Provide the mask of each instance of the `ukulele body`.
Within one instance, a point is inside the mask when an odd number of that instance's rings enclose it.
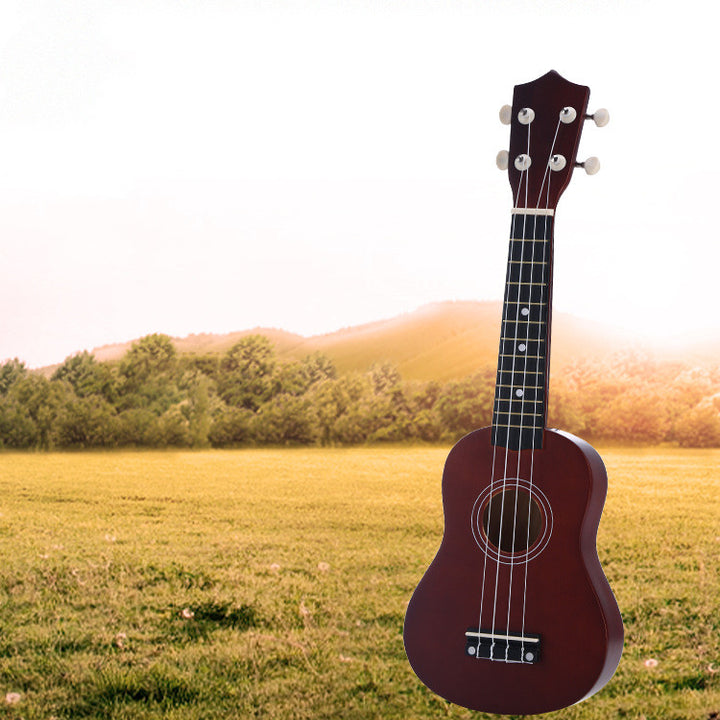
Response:
[[[532,714],[552,711],[579,702],[601,688],[612,676],[622,653],[623,628],[619,610],[599,562],[595,542],[607,488],[607,477],[601,458],[590,445],[567,433],[545,429],[542,449],[513,451],[491,445],[491,427],[468,434],[455,445],[446,461],[442,486],[445,529],[438,553],[413,594],[406,613],[404,635],[406,653],[415,673],[429,688],[448,701],[476,710],[504,714]],[[508,531],[514,530],[518,538],[508,540]],[[522,660],[531,652],[533,662]],[[505,531],[499,528],[501,514]]]

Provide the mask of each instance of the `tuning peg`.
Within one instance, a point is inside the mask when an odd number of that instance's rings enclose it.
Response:
[[[512,106],[505,104],[507,105],[503,105],[499,112],[500,122],[505,125],[510,125],[512,118]]]
[[[576,166],[581,167],[585,170],[586,174],[591,175],[596,174],[600,169],[600,160],[596,157],[588,157],[584,162],[580,162],[576,163]]]
[[[507,170],[509,163],[509,154],[507,150],[501,150],[496,157],[496,163],[497,167],[501,170]]]
[[[603,127],[607,125],[610,118],[608,110],[604,108],[600,108],[593,113],[586,115],[586,119],[592,119],[595,123],[597,127]]]

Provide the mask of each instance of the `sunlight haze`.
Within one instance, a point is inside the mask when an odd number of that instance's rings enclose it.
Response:
[[[554,309],[652,338],[720,337],[716,303],[720,242],[703,215],[714,206],[717,175],[711,150],[698,138],[720,113],[720,99],[715,91],[716,41],[710,3],[682,4],[639,2],[299,2],[66,2],[9,2],[0,7],[0,359],[18,357],[33,367],[58,362],[73,352],[161,331],[175,336],[273,326],[309,336],[411,311],[427,303],[452,299],[497,300],[502,296],[511,202],[507,176],[495,169],[495,154],[508,144],[508,128],[498,122],[498,108],[511,100],[513,87],[556,69],[568,80],[591,87],[590,108],[608,107],[612,120],[606,128],[585,125],[578,157],[599,156],[603,170],[591,178],[578,170],[558,207],[555,241]]]

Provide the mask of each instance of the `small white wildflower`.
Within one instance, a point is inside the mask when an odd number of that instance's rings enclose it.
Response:
[[[653,658],[649,658],[644,661],[644,666],[648,668],[653,668],[659,665],[658,660],[657,660]]]
[[[276,563],[272,563],[269,567],[272,572],[277,573],[281,568],[280,564]]]
[[[322,561],[318,563],[318,570],[322,572],[326,572],[330,570],[330,565],[326,562]]]
[[[126,633],[121,632],[116,634],[115,639],[115,644],[118,648],[123,649],[125,648],[125,641],[127,637]]]
[[[10,705],[17,704],[21,699],[21,694],[16,692],[7,692],[5,698],[5,704]]]
[[[189,608],[184,608],[181,612],[180,614],[183,619],[190,619],[194,618],[194,611],[193,611]]]

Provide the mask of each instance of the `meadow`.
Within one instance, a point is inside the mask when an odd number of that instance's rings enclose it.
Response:
[[[406,602],[437,548],[442,530],[440,479],[447,447],[365,447],[342,449],[2,453],[0,465],[0,717],[34,720],[56,718],[166,719],[299,718],[389,719],[490,717],[449,705],[425,689],[410,670],[404,655],[401,633]],[[600,448],[610,475],[610,491],[598,538],[599,554],[622,611],[626,629],[625,651],[615,677],[601,692],[582,704],[544,717],[566,720],[624,718],[652,720],[703,720],[720,714],[720,450]]]

